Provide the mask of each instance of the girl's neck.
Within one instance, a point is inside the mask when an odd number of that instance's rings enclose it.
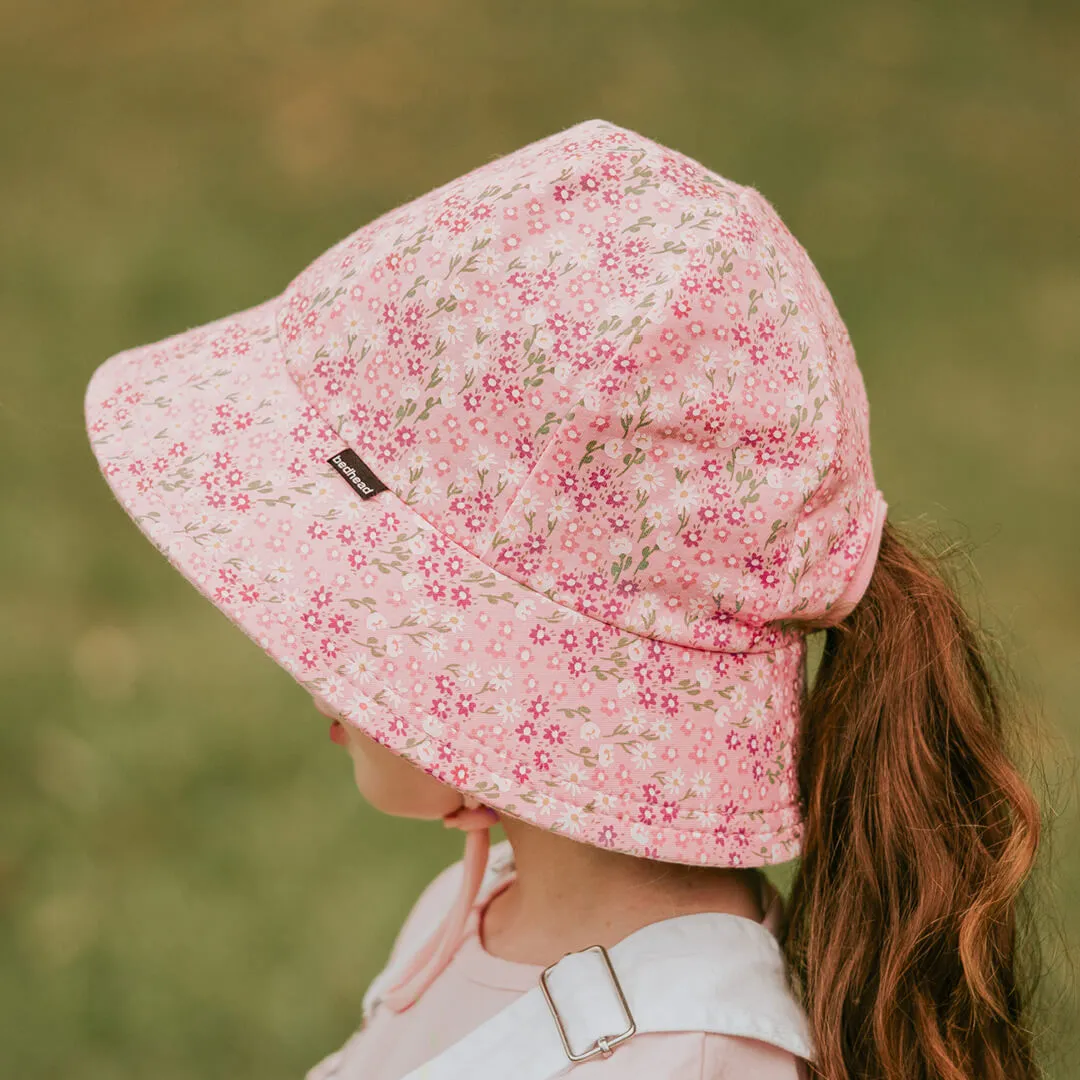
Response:
[[[490,954],[510,961],[547,966],[566,953],[597,944],[609,947],[646,925],[677,916],[706,911],[732,913],[761,923],[763,916],[762,874],[756,869],[703,868],[646,860],[594,847],[504,816],[501,823],[514,852],[516,873],[512,882],[492,899],[483,913],[481,932],[482,945]]]

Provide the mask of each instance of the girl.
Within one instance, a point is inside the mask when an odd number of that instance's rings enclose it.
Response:
[[[1003,750],[1003,710],[977,632],[944,579],[891,525],[871,468],[867,398],[845,327],[811,260],[761,194],[637,133],[594,119],[521,148],[379,217],[320,256],[278,296],[247,311],[106,360],[86,389],[86,420],[96,458],[121,505],[178,569],[307,689],[352,757],[360,792],[386,812],[435,819],[466,831],[466,857],[434,879],[405,921],[387,967],[367,992],[359,1031],[309,1073],[310,1080],[597,1077],[1035,1078],[1014,954],[1014,908],[1038,847],[1039,807]],[[788,911],[759,868],[800,858]],[[825,630],[825,653],[812,688],[806,680],[806,635]],[[488,827],[498,821],[508,841],[488,849]]]

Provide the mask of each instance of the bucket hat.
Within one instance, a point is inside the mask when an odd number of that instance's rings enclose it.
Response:
[[[798,855],[802,826],[793,756],[806,670],[806,627],[840,620],[864,594],[877,554],[886,507],[871,470],[868,403],[849,335],[812,261],[761,194],[629,129],[595,118],[495,159],[365,224],[317,258],[277,295],[251,308],[107,359],[92,375],[85,396],[86,429],[102,473],[121,506],[176,568],[286,671],[348,722],[466,795],[469,801],[592,844],[658,860],[732,867],[782,862]]]

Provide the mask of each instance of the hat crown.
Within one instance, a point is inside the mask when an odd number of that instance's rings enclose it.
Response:
[[[308,401],[397,496],[484,563],[586,616],[661,641],[722,651],[766,651],[785,640],[778,619],[821,617],[836,603],[871,541],[877,495],[870,462],[867,399],[848,334],[827,289],[807,255],[763,196],[654,141],[602,120],[590,120],[496,159],[368,223],[315,260],[284,292],[275,321],[288,372]]]

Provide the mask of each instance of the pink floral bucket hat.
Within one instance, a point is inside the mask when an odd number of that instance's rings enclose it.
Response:
[[[866,393],[845,326],[810,259],[763,196],[650,139],[603,120],[588,120],[496,159],[368,223],[321,255],[278,295],[250,309],[108,359],[93,374],[84,399],[88,435],[104,476],[122,507],[177,569],[302,685],[358,728],[481,804],[582,841],[653,859],[726,866],[778,863],[799,855],[801,824],[793,751],[805,674],[805,638],[797,620],[838,621],[863,595],[876,558],[887,503],[872,478]]]

